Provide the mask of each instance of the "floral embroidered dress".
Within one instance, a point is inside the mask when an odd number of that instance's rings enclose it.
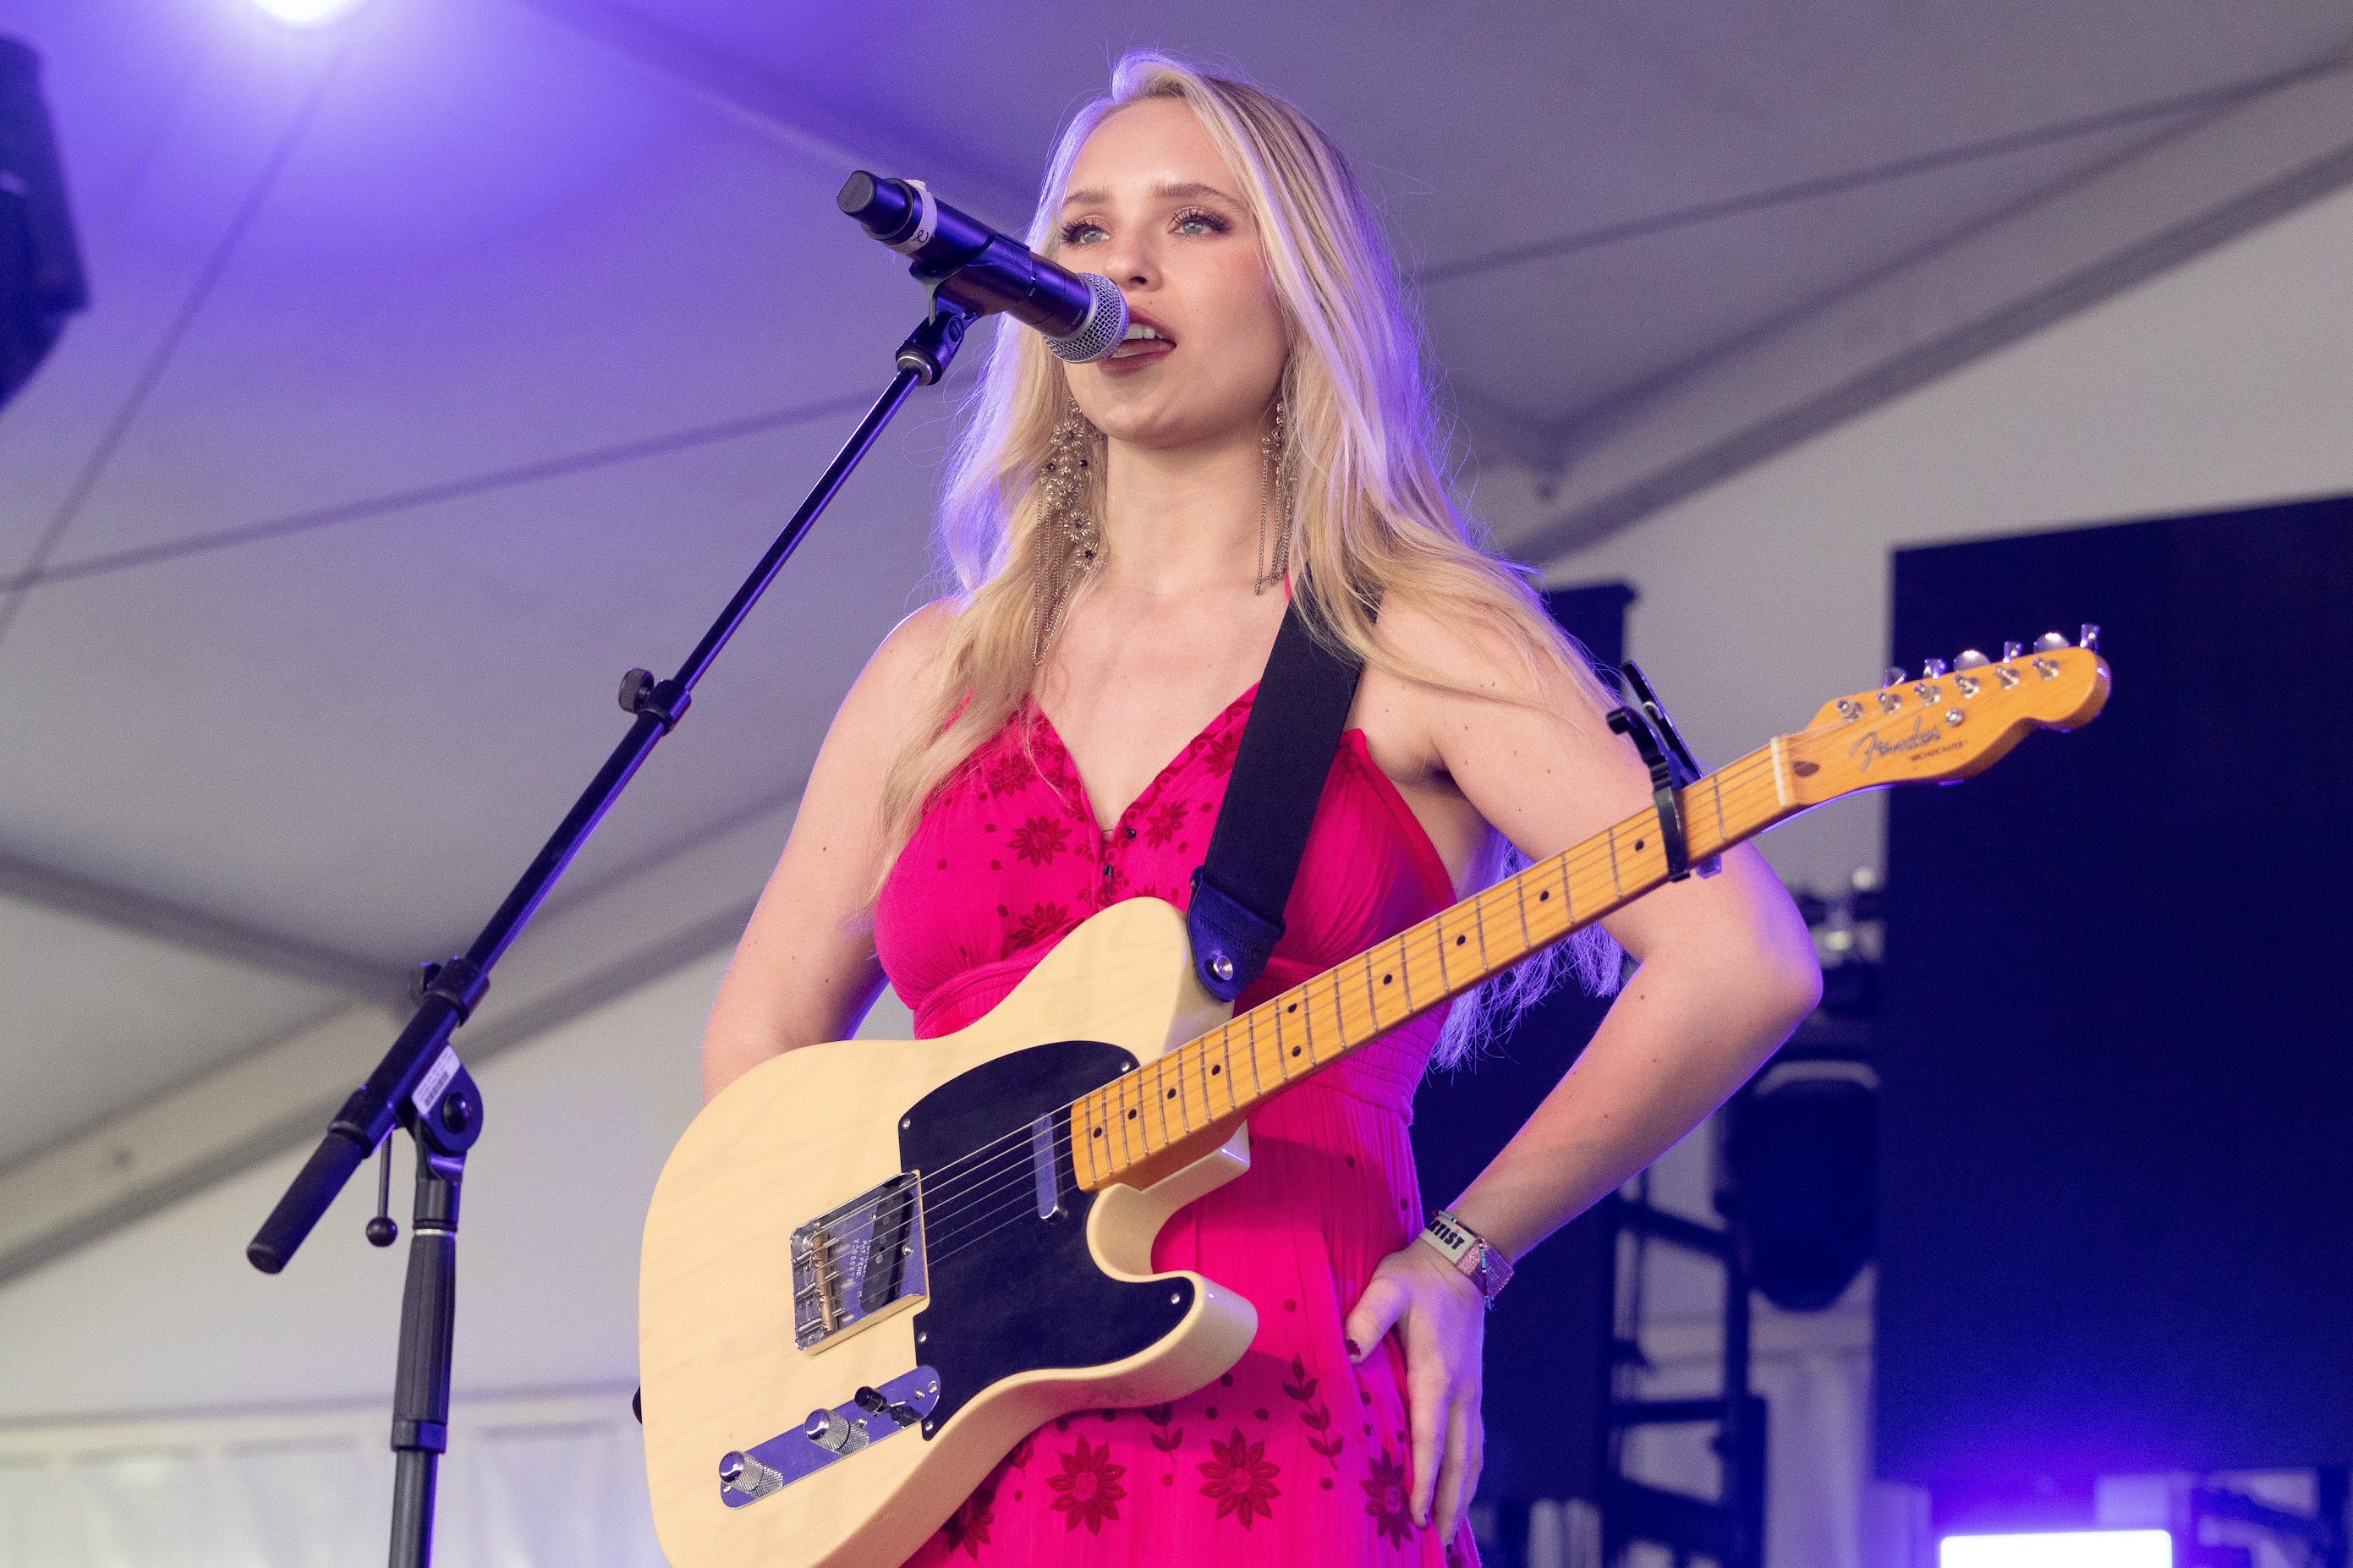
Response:
[[[1476,1564],[1467,1526],[1451,1550],[1411,1521],[1403,1361],[1393,1337],[1356,1367],[1344,1351],[1343,1321],[1381,1258],[1407,1244],[1423,1220],[1407,1131],[1411,1099],[1443,1016],[1432,1015],[1274,1097],[1251,1116],[1251,1169],[1172,1218],[1154,1248],[1156,1268],[1194,1269],[1239,1291],[1259,1310],[1258,1335],[1240,1363],[1209,1387],[1166,1405],[1078,1413],[1039,1428],[977,1489],[912,1563],[1250,1565]],[[1256,689],[1239,697],[1172,761],[1109,830],[1101,827],[1061,741],[1039,710],[1027,706],[938,789],[881,891],[875,937],[884,968],[925,1038],[956,1030],[987,1014],[1069,931],[1113,901],[1152,895],[1182,909],[1207,847]],[[1351,730],[1336,752],[1286,914],[1286,931],[1261,979],[1238,1003],[1245,1008],[1340,962],[1452,901],[1450,877],[1417,819]]]

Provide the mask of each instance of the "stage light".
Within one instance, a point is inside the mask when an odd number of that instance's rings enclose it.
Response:
[[[1939,1568],[2170,1568],[2173,1561],[2171,1535],[2161,1529],[2068,1532],[1947,1536],[1939,1543]]]
[[[317,26],[332,22],[356,5],[359,0],[254,0],[259,7],[281,22],[299,26]]]

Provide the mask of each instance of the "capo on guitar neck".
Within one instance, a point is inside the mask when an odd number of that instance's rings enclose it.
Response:
[[[1704,878],[1721,872],[1721,856],[1709,856],[1694,866],[1690,860],[1678,790],[1699,778],[1701,771],[1638,666],[1629,661],[1620,672],[1638,706],[1614,709],[1606,716],[1609,728],[1631,740],[1650,773],[1670,881],[1683,880],[1695,873]]]

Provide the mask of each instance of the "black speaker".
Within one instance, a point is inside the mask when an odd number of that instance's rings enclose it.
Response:
[[[39,56],[18,41],[0,37],[0,405],[5,405],[33,373],[58,338],[67,318],[88,305],[86,283],[66,201],[63,179],[41,89]]]
[[[1875,1161],[1876,1097],[1871,1087],[1849,1078],[1788,1077],[1736,1096],[1727,1107],[1722,1171],[1729,1184],[1734,1236],[1755,1289],[1785,1311],[1825,1310],[1840,1299],[1872,1256],[1873,1237],[1873,1175]]]

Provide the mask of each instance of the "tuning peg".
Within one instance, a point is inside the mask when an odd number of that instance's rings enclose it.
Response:
[[[2050,630],[2036,639],[2033,645],[2034,650],[2040,654],[2067,649],[2071,646],[2063,634]]]
[[[2003,651],[2002,658],[2004,662],[2014,661],[2021,656],[2025,648],[2021,643],[2012,640],[2006,640],[2003,644]]]
[[[2100,631],[2099,625],[2092,623],[2085,623],[2081,625],[2078,646],[2087,651],[2096,651]]]
[[[1908,678],[1905,670],[1901,667],[1889,667],[1883,673],[1883,689],[1890,689],[1902,685]]]
[[[1961,650],[1954,661],[1953,668],[1959,670],[1966,670],[1984,667],[1991,661],[1982,652],[1973,648]]]
[[[1947,660],[1939,658],[1929,658],[1924,662],[1922,672],[1923,678],[1926,679],[1937,679],[1949,673],[1950,667]]]

